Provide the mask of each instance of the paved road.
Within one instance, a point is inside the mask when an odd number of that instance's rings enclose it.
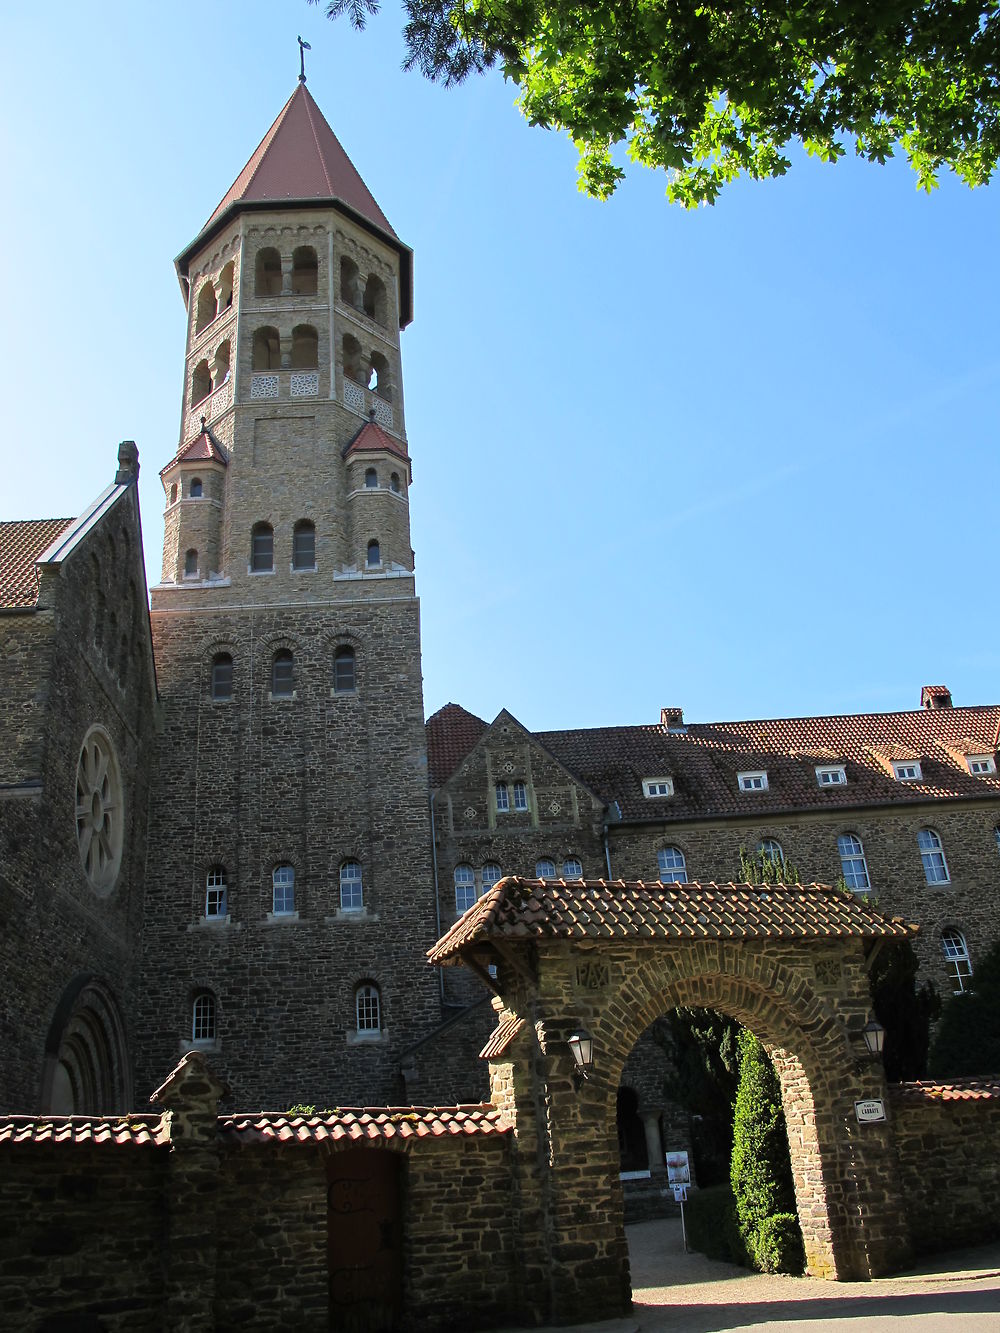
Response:
[[[678,1219],[642,1223],[628,1228],[633,1288],[633,1316],[628,1319],[561,1329],[561,1333],[719,1333],[726,1331],[782,1333],[808,1325],[808,1333],[858,1333],[870,1329],[886,1333],[1000,1333],[1000,1244],[941,1255],[905,1274],[865,1283],[834,1283],[816,1279],[760,1275],[683,1251]]]

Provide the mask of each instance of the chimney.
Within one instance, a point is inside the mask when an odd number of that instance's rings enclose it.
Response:
[[[676,707],[663,707],[661,711],[660,725],[668,731],[682,732],[686,730],[683,717],[683,709]]]
[[[139,471],[138,452],[135,442],[130,440],[126,440],[121,442],[118,448],[118,470],[115,477],[115,485],[126,485],[137,479]]]
[[[951,692],[946,686],[942,685],[923,686],[921,693],[921,708],[933,711],[943,709],[949,709],[953,707]]]

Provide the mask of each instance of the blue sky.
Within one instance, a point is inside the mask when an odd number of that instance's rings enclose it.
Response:
[[[298,32],[312,43],[308,86],[398,233],[415,251],[415,320],[402,339],[407,428],[414,469],[411,511],[422,617],[426,710],[454,700],[489,718],[504,705],[534,729],[657,721],[661,705],[680,705],[691,720],[916,707],[922,683],[948,683],[958,704],[995,701],[1000,652],[995,616],[998,351],[998,189],[971,191],[949,178],[928,198],[902,161],[880,170],[848,159],[833,168],[802,159],[782,181],[734,186],[714,208],[688,213],[665,203],[663,178],[636,169],[607,205],[576,193],[573,148],[562,136],[530,129],[513,108],[514,90],[496,75],[448,92],[402,72],[401,19],[391,3],[362,35],[300,0],[213,0],[73,6],[59,0],[44,11],[18,4],[5,18],[0,65],[5,202],[0,219],[8,302],[0,330],[5,408],[0,519],[75,514],[112,479],[118,439],[136,438],[142,459],[141,498],[151,583],[158,577],[163,500],[156,473],[178,446],[185,314],[171,260],[204,223],[296,84]]]

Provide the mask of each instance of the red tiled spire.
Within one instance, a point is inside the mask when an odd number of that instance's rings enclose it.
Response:
[[[300,82],[256,150],[205,225],[205,231],[234,203],[280,203],[308,199],[337,199],[394,239],[396,234],[328,124],[304,83]]]

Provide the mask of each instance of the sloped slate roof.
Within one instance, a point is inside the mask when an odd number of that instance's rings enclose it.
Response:
[[[232,205],[239,202],[278,203],[307,199],[338,199],[394,239],[396,234],[330,127],[304,83],[299,83],[254,153],[209,218],[202,230],[207,230]]]
[[[918,929],[897,919],[887,920],[859,899],[826,885],[673,884],[595,880],[543,880],[506,877],[479,899],[427,953],[432,964],[456,963],[464,948],[497,939],[509,942],[543,939],[671,940],[713,938],[774,938],[907,937]]]
[[[35,606],[37,599],[36,562],[52,543],[75,522],[74,518],[32,520],[0,522],[0,607],[11,608]]]
[[[84,1116],[54,1117],[11,1116],[0,1119],[0,1144],[65,1144],[111,1146],[157,1147],[169,1144],[169,1137],[162,1131],[162,1119],[159,1115],[147,1114],[118,1117],[88,1117]]]
[[[445,1107],[342,1108],[307,1117],[291,1117],[275,1114],[236,1114],[220,1118],[220,1133],[244,1145],[272,1142],[381,1141],[506,1133],[507,1126],[501,1123],[499,1111],[489,1104],[471,1104]]]
[[[427,719],[426,732],[429,783],[432,789],[440,787],[472,750],[488,728],[487,722],[454,703],[448,703]]]

